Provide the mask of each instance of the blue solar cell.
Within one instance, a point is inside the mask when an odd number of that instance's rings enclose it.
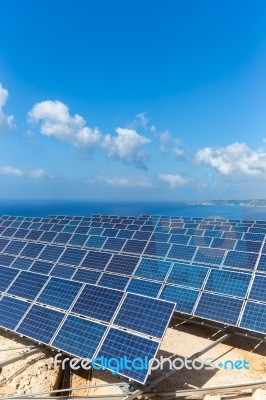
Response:
[[[175,263],[172,268],[166,282],[176,284],[182,286],[186,286],[191,288],[200,289],[204,281],[209,270],[209,268],[195,266]]]
[[[85,244],[86,247],[91,248],[98,248],[98,249],[102,248],[103,244],[106,242],[107,238],[108,237],[97,236],[93,235],[89,237],[89,238]]]
[[[214,238],[221,238],[221,237],[223,233],[221,230],[211,230],[207,229],[204,234],[203,236]]]
[[[63,265],[59,264],[56,264],[50,273],[51,276],[62,278],[69,279],[72,277],[76,270],[76,268]]]
[[[33,230],[35,229],[31,230],[30,231],[26,237],[27,240],[38,240],[43,233],[43,231],[39,230]]]
[[[266,332],[266,304],[254,303],[247,301],[241,321],[239,325],[240,327],[254,331],[260,332],[265,334]]]
[[[57,234],[56,232],[46,231],[48,232],[44,232],[40,238],[40,241],[45,242],[51,243],[53,241]]]
[[[184,313],[191,314],[195,304],[198,298],[199,292],[200,291],[184,288],[182,287],[165,285],[160,295],[160,298],[163,299],[170,301],[177,303],[176,304],[175,310],[179,312]]]
[[[159,343],[136,335],[113,328],[111,328],[108,333],[96,356],[97,358],[103,357],[109,359],[114,358],[114,357],[118,359],[126,357],[130,360],[138,359],[135,363],[135,368],[128,369],[128,368],[122,369],[118,372],[122,375],[144,384],[146,381],[149,370],[145,368],[145,357],[149,360],[155,357],[159,346]]]
[[[170,268],[171,264],[171,262],[160,260],[146,258],[142,258],[135,272],[134,276],[139,277],[145,278],[157,281],[164,281],[167,274]]]
[[[54,265],[54,264],[41,261],[35,261],[32,265],[30,269],[31,272],[33,272],[45,274],[49,274]]]
[[[248,233],[245,233],[243,237],[244,240],[257,241],[261,241],[261,243],[264,239],[265,238],[265,234]]]
[[[188,244],[189,241],[191,237],[187,235],[172,234],[169,239],[169,243],[178,244],[184,244],[184,245]]]
[[[111,228],[107,228],[106,230],[105,228],[102,234],[102,236],[113,237],[114,237],[118,234],[119,230],[117,229]]]
[[[175,308],[175,304],[157,299],[146,297],[131,293],[127,293],[125,298],[114,321],[114,324],[129,329],[162,339],[169,321]]]
[[[234,251],[229,251],[224,262],[225,267],[226,266],[242,268],[249,269],[251,270],[255,268],[256,263],[258,256],[258,255],[254,253],[250,253]]]
[[[209,247],[213,239],[212,237],[202,236],[191,236],[191,238],[189,242],[189,245],[199,247]]]
[[[12,268],[14,268],[22,270],[28,270],[32,264],[33,262],[34,261],[29,259],[18,257],[17,257],[12,264]]]
[[[122,276],[121,276],[104,273],[100,279],[98,283],[98,285],[107,287],[120,290],[124,290],[129,280],[130,279]]]
[[[36,243],[28,242],[20,254],[22,256],[24,256],[32,258],[37,258],[40,253],[43,249],[45,245]]]
[[[136,254],[141,254],[146,246],[147,242],[142,240],[142,241],[140,240],[128,239],[124,247],[123,248],[123,252],[131,253]]]
[[[187,230],[186,228],[179,228],[176,227],[172,228],[168,231],[172,234],[182,234],[182,235],[186,234]]]
[[[254,300],[266,302],[266,277],[256,275],[252,285],[252,287],[249,295],[249,299]]]
[[[72,312],[86,316],[106,322],[110,322],[123,296],[123,292],[98,286],[86,285],[73,307]]]
[[[16,240],[12,240],[9,244],[5,249],[4,252],[9,254],[18,255],[25,246],[26,244],[25,242]]]
[[[126,240],[124,239],[118,238],[114,238],[110,237],[112,238],[108,238],[103,247],[103,249],[108,250],[116,251],[120,251],[125,243]]]
[[[63,225],[58,224],[54,224],[51,229],[51,231],[56,232],[61,232],[64,227]]]
[[[46,276],[26,271],[21,271],[21,272],[10,287],[7,292],[10,294],[14,295],[30,300],[34,300],[48,279],[48,277]]]
[[[73,233],[75,232],[76,228],[76,226],[74,225],[67,225],[63,228],[62,232]]]
[[[220,265],[222,263],[225,253],[225,251],[221,249],[207,248],[199,247],[195,257],[194,261],[199,263],[216,264]]]
[[[59,261],[60,263],[67,264],[75,266],[78,266],[81,262],[87,253],[87,251],[85,250],[74,248],[67,248],[60,258]]]
[[[168,255],[168,258],[179,260],[184,260],[188,261],[192,260],[196,250],[196,247],[192,246],[178,245],[173,245]]]
[[[213,269],[210,274],[208,278],[207,282],[205,286],[205,290],[214,292],[224,294],[245,298],[249,285],[252,276],[251,274],[241,273],[231,271],[217,270]]]
[[[47,261],[56,262],[62,254],[64,252],[65,248],[62,246],[50,245],[46,245],[45,247],[39,256],[39,260],[40,259]]]
[[[72,280],[82,282],[91,284],[95,284],[101,275],[100,272],[96,271],[89,270],[81,268],[78,268],[72,278]]]
[[[53,243],[62,244],[67,244],[72,236],[72,234],[63,232],[61,232],[57,234],[53,241]]]
[[[91,268],[99,270],[104,270],[105,268],[112,256],[112,254],[93,251],[89,251],[87,255],[80,266],[87,268]]]
[[[87,240],[88,239],[88,235],[80,234],[74,234],[70,240],[68,244],[80,246],[83,246]]]
[[[211,247],[216,248],[220,248],[224,249],[233,250],[235,246],[236,241],[231,239],[219,238],[214,238],[211,244]]]
[[[51,345],[65,352],[80,358],[84,358],[92,360],[95,352],[96,351],[101,340],[106,331],[107,327],[101,324],[83,319],[72,315],[68,315],[62,326],[56,336]]]
[[[144,254],[147,255],[158,257],[165,257],[167,254],[171,246],[172,245],[164,242],[149,242],[147,246],[144,251]]]
[[[257,268],[258,271],[266,272],[266,255],[261,255]]]
[[[48,345],[50,341],[54,335],[65,315],[64,313],[44,307],[37,305],[33,305],[25,317],[17,328],[16,332],[41,342]]]
[[[173,235],[165,233],[155,233],[157,232],[153,233],[151,237],[151,241],[160,242],[166,242],[170,241],[170,240]]]
[[[238,240],[235,250],[240,251],[250,252],[254,252],[259,253],[261,248],[262,244],[261,242],[256,242],[245,240]]]
[[[243,304],[243,300],[232,298],[226,297],[219,295],[207,293],[202,293],[201,297],[195,312],[196,316],[220,322],[233,325],[237,325],[238,318]]]
[[[151,232],[141,231],[135,231],[133,238],[133,239],[138,240],[143,240],[147,241],[149,240],[151,236]]]
[[[68,281],[68,280],[52,277],[42,292],[37,299],[38,302],[66,310],[70,307],[82,286],[82,284],[78,282]]]
[[[94,227],[90,228],[88,233],[91,235],[96,235],[98,236],[102,234],[104,230],[103,228],[99,228]]]
[[[14,330],[17,325],[30,306],[30,303],[10,297],[4,296],[0,301],[0,326],[7,329]]]
[[[7,266],[7,267],[11,265],[15,258],[14,256],[8,255],[0,254],[0,266]]]
[[[243,235],[244,234],[240,232],[230,231],[228,232],[224,232],[223,234],[223,238],[227,239],[231,239],[233,240],[240,239],[238,240],[242,239]]]
[[[129,292],[156,298],[161,288],[161,284],[144,280],[140,279],[136,279],[132,278],[126,290]]]
[[[16,270],[11,268],[5,267],[0,266],[0,291],[4,292],[18,274],[19,271]]]
[[[123,238],[127,239],[128,237],[128,239],[132,238],[135,232],[136,231],[128,230],[120,230],[117,236],[119,238]]]
[[[199,236],[203,236],[204,232],[205,232],[204,230],[196,229],[187,229],[186,235]]]
[[[10,240],[6,239],[1,238],[0,241],[0,251],[4,251],[2,250],[8,245],[9,241]]]
[[[3,231],[2,236],[9,237],[11,237],[17,232],[17,228],[6,228],[4,232]]]
[[[106,269],[106,271],[128,275],[132,275],[135,269],[137,264],[138,264],[139,259],[140,258],[123,255],[117,255],[115,254],[108,265]]]

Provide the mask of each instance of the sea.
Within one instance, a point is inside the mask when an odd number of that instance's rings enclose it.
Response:
[[[43,217],[49,215],[68,215],[89,216],[93,214],[129,216],[136,216],[142,214],[155,215],[193,217],[217,217],[229,219],[266,220],[266,207],[251,207],[232,205],[215,206],[211,205],[192,205],[182,202],[105,202],[76,201],[76,200],[71,201],[31,200],[0,200],[0,215],[25,216],[38,216]]]

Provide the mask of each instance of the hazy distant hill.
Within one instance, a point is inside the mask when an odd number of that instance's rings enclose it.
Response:
[[[234,206],[253,207],[266,207],[266,199],[262,199],[260,200],[210,200],[194,202],[189,202],[186,204],[193,205],[214,206]]]

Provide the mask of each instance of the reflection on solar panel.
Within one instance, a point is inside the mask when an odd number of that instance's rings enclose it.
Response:
[[[208,272],[208,268],[182,264],[175,263],[172,268],[167,280],[168,283],[176,284],[181,286],[185,286],[197,289],[201,288],[204,281]]]

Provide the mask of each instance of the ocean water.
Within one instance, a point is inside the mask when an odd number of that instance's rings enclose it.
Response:
[[[176,216],[197,217],[218,217],[236,219],[266,220],[266,208],[254,207],[228,206],[211,206],[189,205],[185,203],[155,202],[96,202],[74,201],[43,201],[29,200],[25,201],[13,200],[0,200],[0,215],[27,216],[45,216],[49,214],[82,215],[88,216],[93,214],[114,215],[130,215],[135,216],[141,214]]]

